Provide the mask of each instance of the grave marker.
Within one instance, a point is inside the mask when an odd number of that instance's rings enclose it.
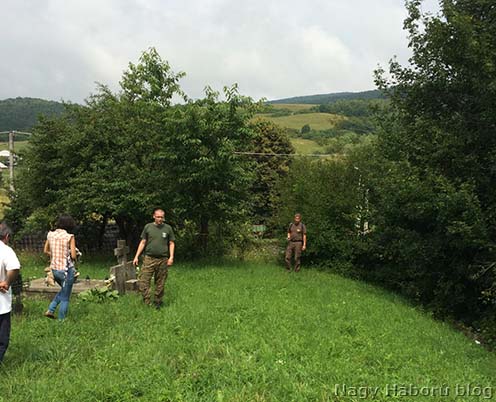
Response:
[[[130,250],[126,244],[126,240],[117,240],[117,248],[114,249],[114,255],[117,257],[118,265],[110,267],[110,275],[115,277],[115,287],[119,294],[125,294],[126,288],[126,282],[131,283],[135,285],[137,281],[136,276],[136,270],[132,262],[133,261],[127,261],[127,256]]]

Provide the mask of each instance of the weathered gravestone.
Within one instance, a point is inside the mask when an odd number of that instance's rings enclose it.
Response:
[[[127,261],[127,256],[130,250],[126,244],[125,240],[117,240],[117,248],[114,249],[114,255],[117,257],[118,265],[112,266],[110,269],[110,276],[114,278],[115,288],[119,294],[125,294],[127,284],[131,289],[136,289],[137,285],[136,270],[132,262],[133,261]]]
[[[26,287],[23,286],[23,291],[26,296],[44,295],[53,299],[56,293],[60,291],[60,286],[57,284],[52,286],[46,283],[45,278],[38,278],[26,282]],[[72,294],[78,294],[85,291],[92,289],[106,286],[106,281],[102,280],[92,279],[88,279],[84,280],[79,280],[74,283],[72,290]]]
[[[117,258],[118,264],[110,268],[110,277],[113,277],[113,286],[120,294],[124,294],[126,290],[137,290],[138,286],[136,276],[136,270],[131,261],[127,261],[127,256],[129,252],[129,248],[124,240],[117,240],[117,248],[114,249],[114,253]],[[49,286],[46,282],[44,278],[30,280],[24,290],[26,295],[35,295],[44,294],[52,298],[60,289],[60,286]],[[71,293],[75,294],[96,288],[100,288],[108,285],[108,281],[91,279],[87,276],[86,280],[80,280],[75,282]]]

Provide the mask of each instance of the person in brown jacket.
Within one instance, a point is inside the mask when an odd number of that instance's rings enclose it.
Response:
[[[299,272],[301,263],[300,260],[302,251],[305,251],[306,247],[307,238],[305,225],[301,221],[301,214],[295,214],[293,222],[289,225],[287,235],[288,244],[285,255],[286,269],[291,272],[292,259],[294,253],[295,263],[294,271]]]

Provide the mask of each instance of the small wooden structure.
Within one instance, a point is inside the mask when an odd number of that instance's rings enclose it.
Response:
[[[125,240],[117,240],[117,248],[114,249],[114,254],[117,258],[118,264],[110,268],[110,278],[114,277],[115,288],[120,295],[125,294],[126,288],[132,290],[137,290],[138,284],[136,273],[136,269],[131,261],[127,261],[127,256],[130,250]]]

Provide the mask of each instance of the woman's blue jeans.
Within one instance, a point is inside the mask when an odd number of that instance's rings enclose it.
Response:
[[[66,271],[56,270],[52,270],[54,276],[54,280],[61,286],[61,289],[56,295],[50,304],[48,308],[49,312],[55,313],[56,308],[60,303],[60,307],[58,317],[60,320],[65,319],[68,311],[69,302],[74,281],[75,268],[70,268]]]

